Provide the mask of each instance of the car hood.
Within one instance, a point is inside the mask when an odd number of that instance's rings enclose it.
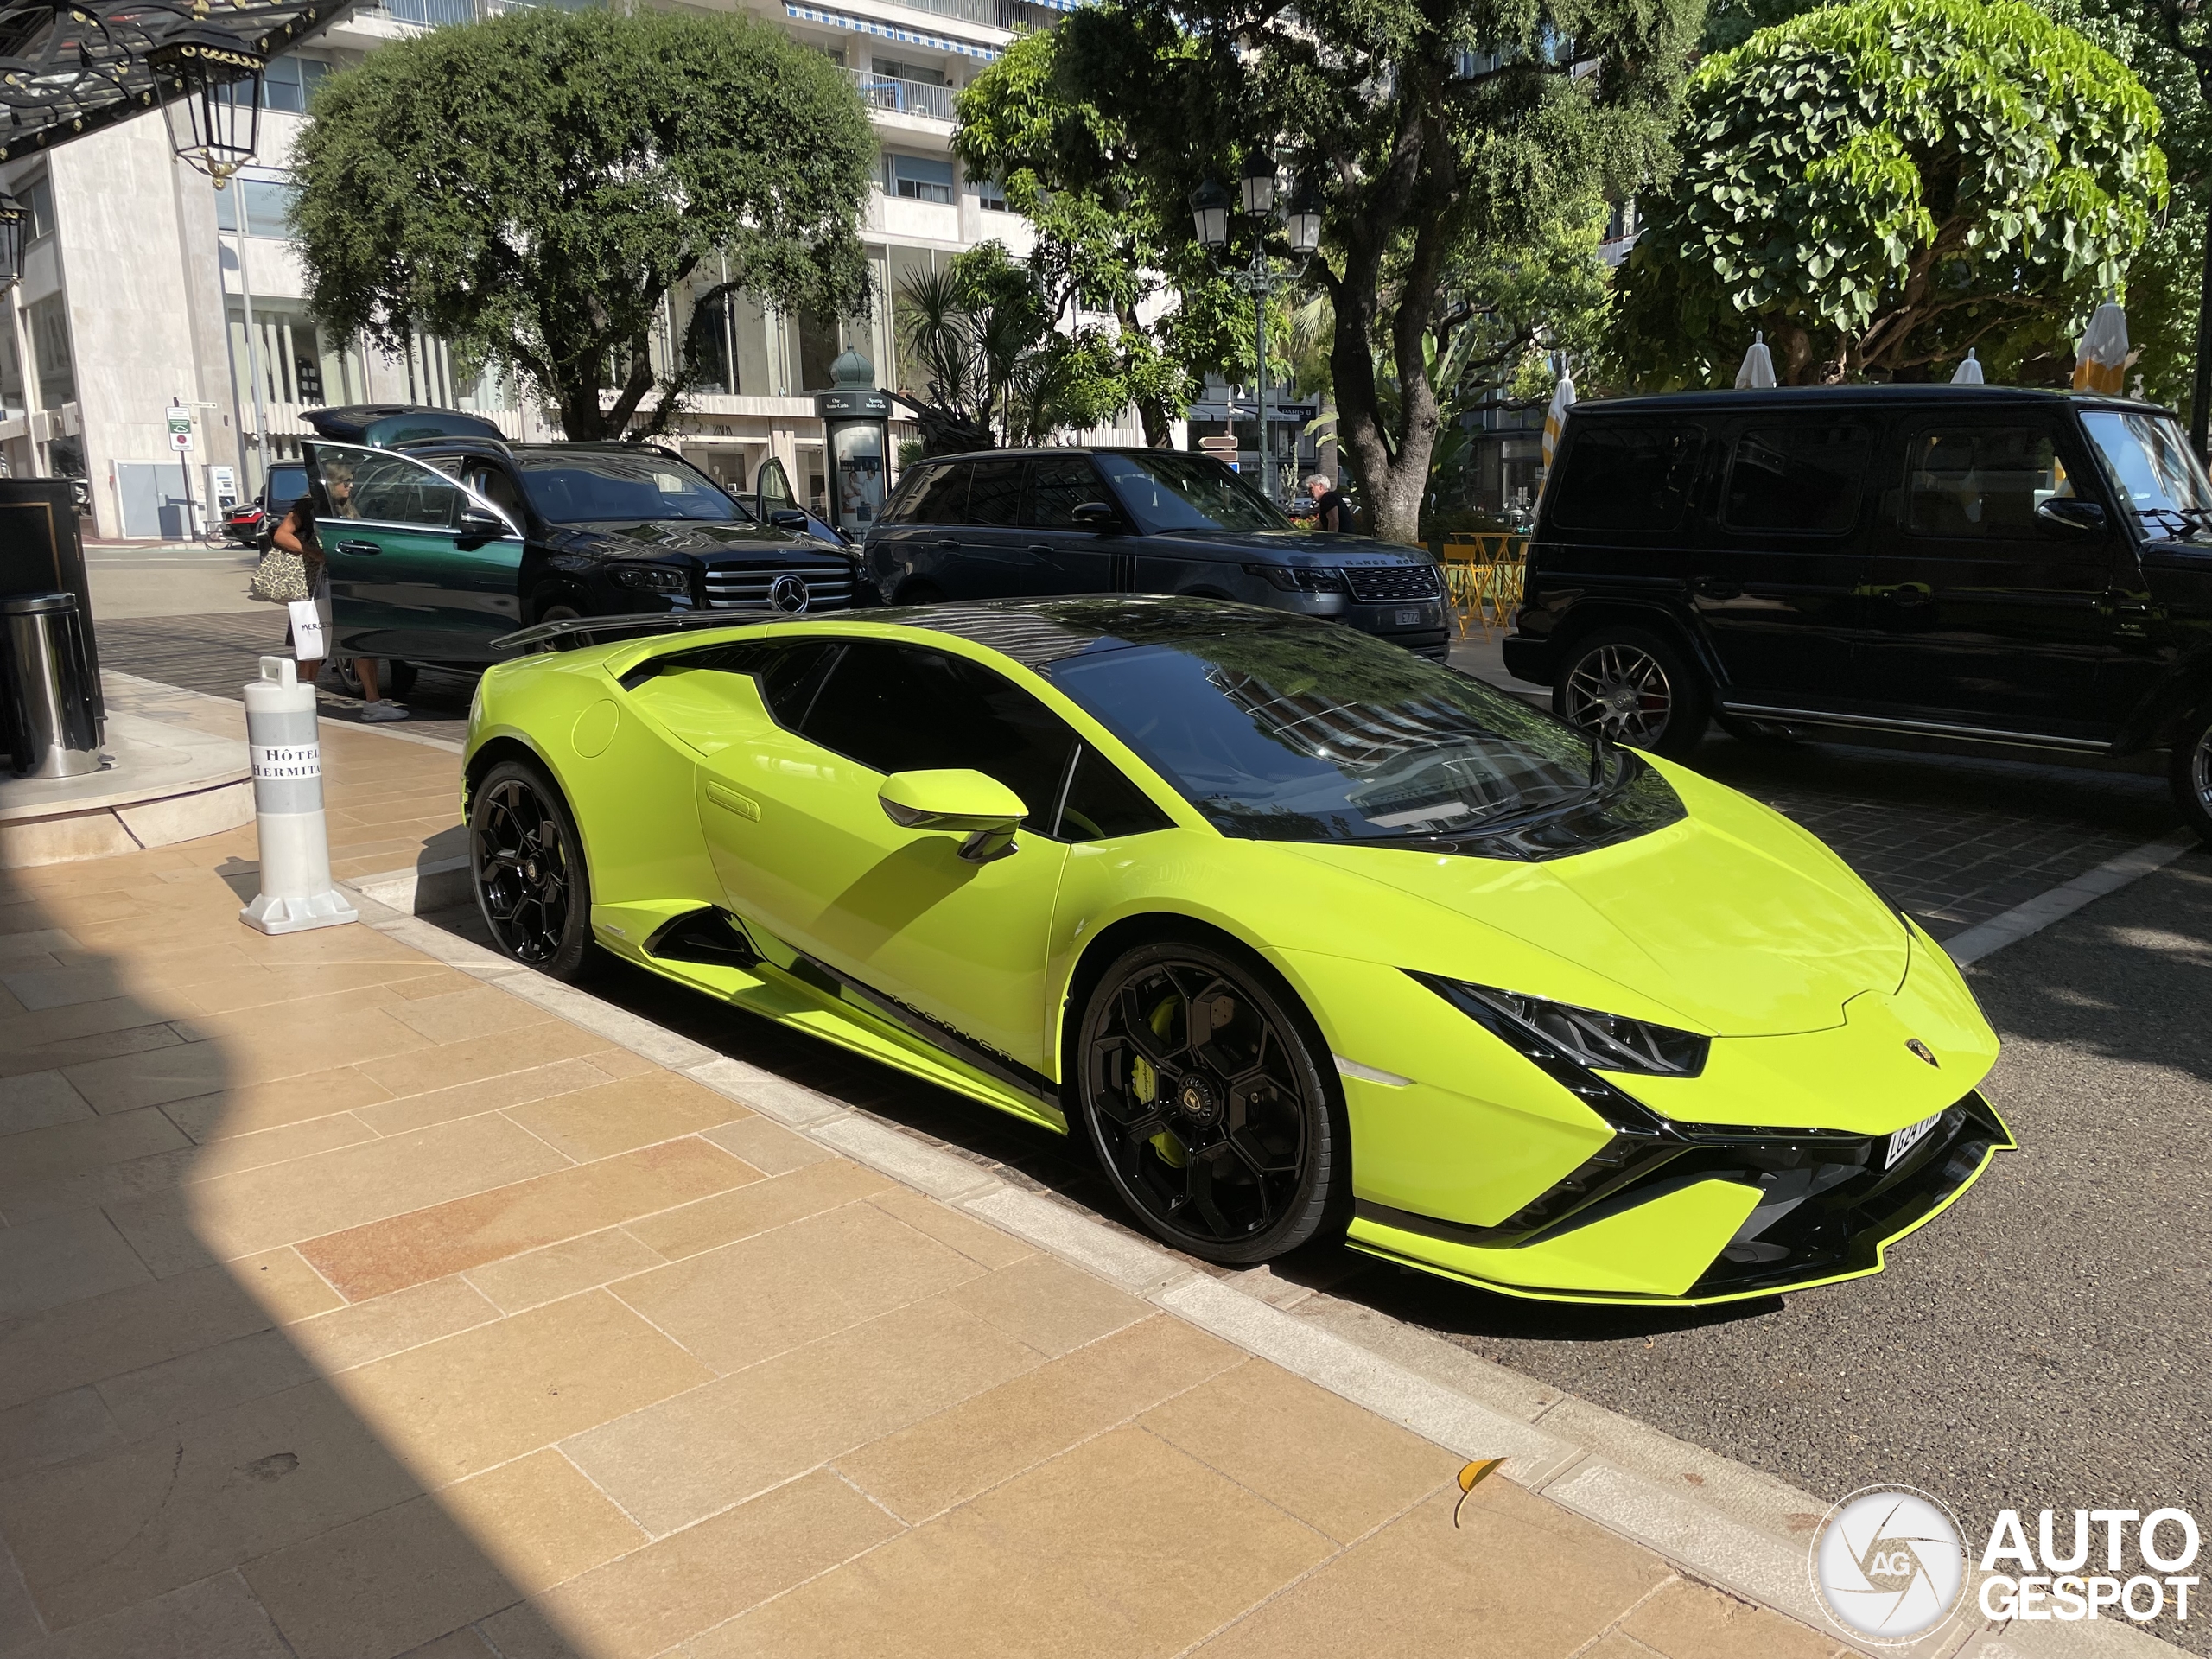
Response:
[[[1868,991],[1895,993],[1907,972],[1910,943],[1903,924],[1885,902],[1818,840],[1771,810],[1678,768],[1656,761],[1682,798],[1688,816],[1657,831],[1585,854],[1533,864],[1345,844],[1299,844],[1300,854],[1420,899],[1559,960],[1562,972],[1552,983],[1510,983],[1484,951],[1482,931],[1431,929],[1414,959],[1395,964],[1570,1002],[1605,995],[1594,975],[1634,994],[1605,1011],[1651,1018],[1633,1001],[1670,1009],[1683,1027],[1719,1036],[1784,1035],[1840,1027],[1849,999]],[[1513,956],[1530,972],[1526,952]]]
[[[1309,559],[1334,565],[1388,563],[1433,563],[1424,550],[1370,537],[1298,531],[1205,531],[1185,530],[1162,532],[1153,540],[1184,542],[1216,550],[1230,549],[1245,550],[1273,558]]]
[[[607,523],[562,527],[549,539],[559,550],[609,557],[656,558],[685,555],[705,557],[736,554],[772,557],[784,563],[802,564],[816,561],[850,568],[852,555],[817,538],[759,524],[721,523],[679,520]]]

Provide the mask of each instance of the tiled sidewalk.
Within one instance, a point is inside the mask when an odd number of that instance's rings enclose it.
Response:
[[[1075,1268],[805,1139],[743,1104],[363,925],[270,939],[237,924],[254,853],[251,830],[164,850],[0,875],[0,1653],[149,1659],[688,1656],[1478,1654],[1782,1659],[1838,1652],[1832,1639],[1678,1576],[1660,1558],[1502,1478],[1478,1487],[1454,1528],[1458,1457]],[[368,733],[325,728],[335,857],[350,872],[406,864],[452,816],[452,756]]]

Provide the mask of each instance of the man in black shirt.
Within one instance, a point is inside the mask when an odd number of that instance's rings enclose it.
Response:
[[[1334,489],[1325,475],[1316,474],[1306,480],[1306,488],[1316,504],[1316,528],[1333,533],[1350,533],[1353,531],[1352,511],[1347,499]]]

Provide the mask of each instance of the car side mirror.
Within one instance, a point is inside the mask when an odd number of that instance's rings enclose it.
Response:
[[[808,526],[808,515],[802,511],[789,508],[767,511],[763,515],[766,522],[773,527],[794,531],[804,531]]]
[[[1078,527],[1102,531],[1111,530],[1118,525],[1121,517],[1111,504],[1102,501],[1087,501],[1076,505],[1071,512],[1071,522]]]
[[[459,516],[458,541],[465,547],[472,547],[515,533],[512,526],[499,512],[471,505],[463,506]]]
[[[901,828],[965,835],[958,855],[969,861],[982,865],[1017,851],[1013,833],[1027,814],[1027,805],[1013,790],[978,771],[959,768],[904,772],[887,778],[878,791],[886,817]]]
[[[2064,531],[2083,532],[2101,531],[2106,524],[2106,515],[2103,508],[2096,503],[2074,497],[2053,497],[2039,504],[2035,510],[2037,518],[2044,524]]]

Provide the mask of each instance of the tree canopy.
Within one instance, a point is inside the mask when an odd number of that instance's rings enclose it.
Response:
[[[1052,378],[1074,424],[1096,424],[1134,404],[1151,445],[1163,444],[1207,372],[1243,379],[1253,367],[1250,307],[1193,244],[1185,204],[1160,169],[1146,170],[1141,130],[1092,102],[1062,58],[1065,29],[1020,36],[959,95],[954,145],[973,173],[1001,179],[1009,207],[1030,220],[1036,239],[1027,262],[1052,324],[1071,323],[1081,312],[1108,314],[1115,326],[1076,325],[1049,346]]]
[[[1756,328],[1766,334],[1780,378],[1791,385],[1878,372],[1910,378],[1942,372],[1974,347],[1997,378],[2018,378],[2023,365],[2070,354],[2073,335],[2097,301],[2119,289],[2168,195],[2158,105],[2123,64],[2037,10],[2012,0],[1866,0],[1801,15],[1706,61],[1690,84],[1680,172],[1645,203],[1646,227],[1622,278],[1617,347],[1626,371],[1645,385],[1708,385],[1732,375]]]
[[[1290,11],[1271,0],[1109,0],[1069,15],[1050,54],[1047,110],[1020,152],[1042,157],[1040,226],[1056,212],[1097,213],[1096,234],[1071,225],[1059,240],[1079,253],[1110,234],[1149,240],[1105,262],[1116,269],[1192,271],[1178,286],[1185,298],[1213,291],[1197,277],[1185,199],[1206,175],[1232,184],[1253,156],[1271,152],[1289,177],[1316,191],[1325,221],[1322,253],[1302,265],[1302,280],[1327,294],[1334,318],[1329,376],[1339,410],[1338,439],[1385,537],[1413,538],[1442,418],[1431,365],[1449,360],[1448,335],[1489,302],[1447,291],[1476,247],[1540,249],[1562,220],[1585,224],[1606,195],[1624,195],[1669,167],[1668,130],[1702,0],[1529,0],[1504,8],[1486,0],[1313,0]],[[1224,329],[1241,332],[1249,305],[1224,311]],[[1227,257],[1241,264],[1253,246],[1246,226]]]
[[[658,384],[661,423],[683,391],[683,374],[656,377],[649,348],[667,296],[717,254],[717,289],[748,289],[780,311],[848,314],[865,302],[868,279],[856,224],[874,166],[874,137],[855,89],[837,67],[770,26],[732,16],[533,8],[393,43],[323,83],[294,156],[301,191],[293,213],[315,315],[335,331],[396,349],[410,331],[435,331],[463,353],[515,372],[555,406],[571,440],[620,435]]]

